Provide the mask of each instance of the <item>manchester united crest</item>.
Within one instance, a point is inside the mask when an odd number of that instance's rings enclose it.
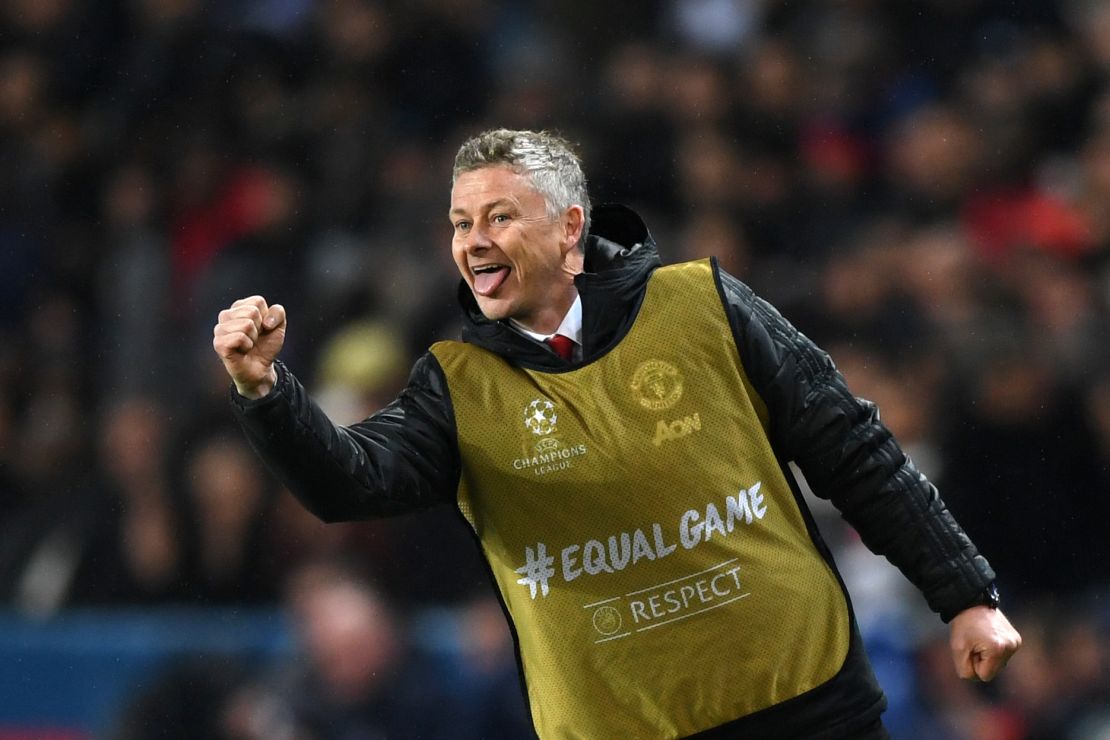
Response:
[[[671,408],[679,401],[683,393],[683,377],[675,366],[663,360],[649,360],[640,364],[634,372],[631,383],[632,390],[641,405],[650,410],[659,411]]]

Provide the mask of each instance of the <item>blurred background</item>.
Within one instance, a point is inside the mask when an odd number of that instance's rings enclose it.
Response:
[[[508,633],[469,535],[450,510],[388,521],[322,526],[261,470],[230,420],[227,379],[210,345],[217,310],[256,292],[289,308],[290,334],[283,357],[338,422],[359,420],[397,392],[414,357],[433,341],[458,335],[447,208],[453,152],[465,137],[490,126],[554,128],[580,144],[595,202],[623,201],[643,213],[667,263],[713,254],[832,354],[857,394],[879,403],[885,419],[999,572],[1004,604],[1026,645],[993,685],[959,682],[948,658],[946,629],[896,571],[866,552],[833,511],[815,504],[850,587],[868,648],[892,704],[885,720],[896,738],[1110,738],[1110,710],[1110,2],[1100,0],[642,0],[636,3],[533,0],[3,0],[0,17],[0,738],[506,738],[528,736]]]

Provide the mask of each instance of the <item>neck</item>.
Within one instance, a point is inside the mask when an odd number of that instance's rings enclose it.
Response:
[[[520,318],[512,319],[516,324],[530,331],[540,334],[549,334],[555,332],[560,326],[573,304],[578,294],[572,283],[569,290],[555,301],[526,319]]]

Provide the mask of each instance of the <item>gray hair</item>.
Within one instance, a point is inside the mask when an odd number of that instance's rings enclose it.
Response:
[[[570,142],[558,135],[545,131],[495,129],[483,132],[465,141],[457,152],[453,168],[452,183],[463,173],[491,166],[506,165],[519,174],[526,175],[534,187],[544,198],[548,217],[554,220],[571,205],[581,205],[584,213],[583,231],[578,246],[584,248],[584,237],[589,231],[591,206],[581,162]]]

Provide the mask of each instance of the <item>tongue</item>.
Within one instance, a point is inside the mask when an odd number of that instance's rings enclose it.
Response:
[[[480,296],[489,296],[499,288],[506,278],[509,272],[509,267],[502,267],[495,270],[476,274],[474,278],[474,289]]]

